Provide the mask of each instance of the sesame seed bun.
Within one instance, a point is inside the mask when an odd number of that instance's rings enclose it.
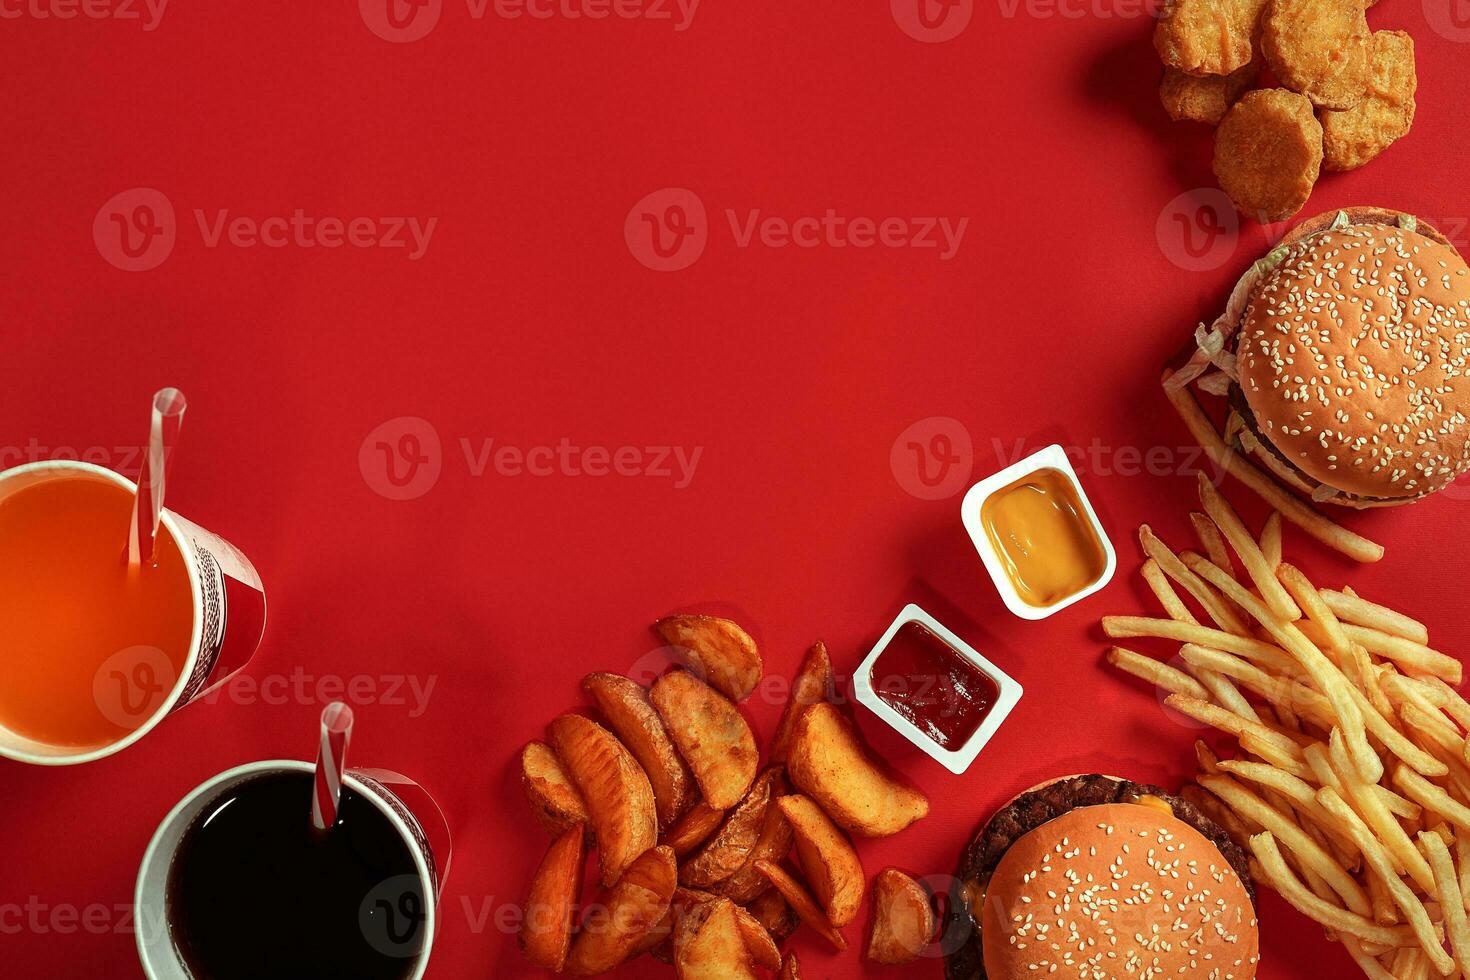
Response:
[[[1227,980],[1255,978],[1260,946],[1253,902],[1240,877],[1211,841],[1182,821],[1154,808],[1126,802],[1076,808],[1051,820],[1012,844],[996,869],[986,892],[981,931],[987,980],[1020,980],[1042,976],[1135,977],[1144,980],[1209,976]]]
[[[1303,223],[1286,242],[1291,247],[1284,260],[1257,285],[1241,326],[1237,348],[1239,387],[1255,434],[1289,467],[1297,486],[1335,490],[1330,501],[1360,508],[1408,503],[1444,488],[1470,467],[1470,270],[1452,244],[1426,224],[1400,228],[1400,214],[1376,209],[1352,209],[1345,227],[1332,227],[1337,212]]]

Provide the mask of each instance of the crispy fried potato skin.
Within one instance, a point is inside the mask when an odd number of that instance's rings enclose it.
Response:
[[[680,859],[692,852],[710,836],[723,822],[726,811],[712,808],[702,800],[697,803],[672,827],[667,830],[661,842],[671,847]]]
[[[726,899],[720,898],[699,904],[680,917],[674,936],[674,964],[680,980],[756,980],[757,974],[744,936],[741,931],[735,905]]]
[[[777,942],[784,942],[797,928],[799,921],[795,911],[776,888],[772,887],[767,883],[766,889],[748,904],[747,908]]]
[[[778,970],[781,964],[781,953],[774,939],[757,919],[743,907],[736,905],[735,912],[738,926],[754,965],[765,970]]]
[[[1261,69],[1261,59],[1255,59],[1246,66],[1228,75],[1195,76],[1167,67],[1160,88],[1160,100],[1172,120],[1179,121],[1195,121],[1217,126],[1231,106],[1255,83]]]
[[[526,958],[532,965],[557,972],[563,969],[571,946],[575,910],[581,895],[586,854],[586,837],[583,824],[577,822],[552,842],[533,878],[528,897],[523,907],[523,920],[518,940]]]
[[[596,834],[602,882],[605,887],[613,886],[631,863],[656,843],[657,825],[653,793],[646,774],[623,745],[608,731],[589,719],[576,714],[566,714],[555,719],[549,727],[551,743],[586,803],[590,820]]]
[[[730,620],[704,615],[685,614],[667,617],[656,622],[653,627],[667,643],[683,651],[692,670],[710,685],[733,701],[738,702],[746,698],[763,677],[763,664],[756,643],[742,627]]]
[[[762,860],[779,861],[791,851],[794,838],[793,830],[779,804],[789,789],[783,777],[773,784],[770,806],[766,808],[759,834],[750,850],[745,864],[719,886],[718,890],[727,897],[741,905],[750,903],[769,887],[769,883],[756,867],[756,862]]]
[[[609,725],[645,771],[654,793],[660,828],[671,827],[695,799],[696,791],[693,778],[669,737],[663,723],[649,702],[647,693],[642,686],[628,678],[617,674],[597,672],[584,677],[583,688],[595,701]]]
[[[1270,0],[1261,20],[1261,48],[1265,58],[1282,85],[1307,97],[1319,108],[1341,110],[1353,108],[1364,96],[1369,83],[1372,41],[1362,0]]]
[[[750,727],[733,703],[686,670],[676,670],[655,681],[650,699],[663,721],[674,743],[692,771],[707,804],[714,809],[729,809],[742,799],[755,777],[758,761],[758,750]]]
[[[775,768],[768,770],[756,779],[746,796],[729,814],[720,828],[696,855],[681,867],[679,876],[681,884],[687,887],[707,889],[724,882],[745,866],[765,824],[765,818],[784,781],[782,769]]]
[[[1266,89],[1248,93],[1227,113],[1216,134],[1214,169],[1222,188],[1242,213],[1264,223],[1281,221],[1297,213],[1305,205],[1319,177],[1323,155],[1323,132],[1308,98],[1285,89]]]
[[[1410,132],[1416,111],[1417,76],[1414,43],[1411,36],[1401,31],[1378,31],[1373,36],[1372,68],[1367,94],[1356,107],[1343,111],[1324,111],[1321,116],[1324,133],[1324,168],[1334,171],[1345,171],[1358,168],[1374,159],[1389,146]]]
[[[853,921],[862,902],[866,888],[866,879],[860,859],[850,839],[810,797],[798,794],[782,798],[778,805],[793,829],[798,863],[813,893],[834,926],[841,927]]]
[[[918,882],[897,869],[888,868],[874,878],[873,889],[872,923],[866,957],[874,962],[887,965],[897,965],[911,962],[917,958],[935,937],[936,918],[929,894]]]
[[[789,747],[791,731],[799,715],[806,707],[824,700],[834,691],[835,683],[829,655],[825,643],[819,639],[808,650],[793,681],[790,694],[770,746],[769,757],[772,764],[785,762]]]
[[[814,799],[839,826],[856,835],[871,837],[892,836],[928,813],[929,803],[923,794],[894,780],[867,755],[852,725],[833,704],[816,704],[801,714],[795,727],[788,764],[788,775],[799,790]]]
[[[1191,75],[1227,75],[1244,67],[1252,61],[1258,22],[1266,0],[1168,0],[1160,14],[1154,33],[1155,48],[1166,67]]]
[[[550,836],[557,837],[574,825],[588,825],[588,814],[584,800],[554,751],[544,743],[534,740],[523,749],[521,760],[523,789],[535,817]]]
[[[611,970],[632,956],[649,931],[657,926],[668,911],[676,886],[676,869],[672,851],[660,846],[646,852],[630,865],[617,883],[598,900],[597,907],[603,910],[602,914],[590,916],[577,934],[564,970],[572,976],[592,976]]]

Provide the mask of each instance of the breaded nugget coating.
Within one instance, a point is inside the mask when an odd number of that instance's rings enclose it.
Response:
[[[1155,27],[1154,44],[1165,66],[1190,75],[1226,75],[1244,68],[1253,60],[1259,19],[1266,0],[1166,0]]]
[[[1372,39],[1366,19],[1363,0],[1270,0],[1261,19],[1261,51],[1282,85],[1306,96],[1319,108],[1342,110],[1352,108],[1365,96],[1370,75]]]
[[[1224,76],[1195,76],[1167,67],[1160,89],[1161,101],[1172,119],[1179,121],[1195,121],[1218,125],[1228,110],[1257,79],[1262,61],[1258,58],[1243,68]]]
[[[1306,203],[1318,178],[1323,157],[1322,130],[1308,98],[1285,89],[1262,89],[1245,94],[1228,112],[1217,130],[1213,167],[1223,189],[1242,213],[1264,223],[1280,221],[1298,212]]]
[[[1363,166],[1409,132],[1415,116],[1417,81],[1414,43],[1411,36],[1401,31],[1378,31],[1373,36],[1372,72],[1366,96],[1356,107],[1343,111],[1324,111],[1321,118],[1324,134],[1324,168],[1335,171],[1347,171]]]

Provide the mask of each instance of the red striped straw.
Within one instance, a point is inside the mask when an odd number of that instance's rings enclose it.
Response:
[[[326,830],[336,822],[347,749],[350,741],[354,718],[352,709],[343,702],[332,702],[322,712],[319,752],[316,765],[312,809],[312,822],[318,830]]]
[[[129,537],[128,562],[132,568],[152,561],[156,536],[163,508],[167,470],[177,441],[187,403],[182,393],[177,388],[165,388],[156,393],[153,402],[149,443],[138,482]]]

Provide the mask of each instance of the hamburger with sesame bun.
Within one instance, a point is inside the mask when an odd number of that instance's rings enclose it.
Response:
[[[974,837],[962,858],[948,906],[944,938],[947,980],[1019,980],[1041,976],[1093,980],[1156,980],[1185,977],[1249,980],[1256,976],[1259,946],[1254,891],[1243,850],[1191,802],[1151,786],[1105,775],[1080,775],[1053,781],[1022,794],[998,812]]]
[[[1412,503],[1448,486],[1470,467],[1470,269],[1448,238],[1411,214],[1359,207],[1324,215],[1300,224],[1269,255],[1257,262],[1237,286],[1224,316],[1196,334],[1199,350],[1169,384],[1182,385],[1198,378],[1202,389],[1229,396],[1232,412],[1226,435],[1253,454],[1280,480],[1317,500],[1360,509]]]

